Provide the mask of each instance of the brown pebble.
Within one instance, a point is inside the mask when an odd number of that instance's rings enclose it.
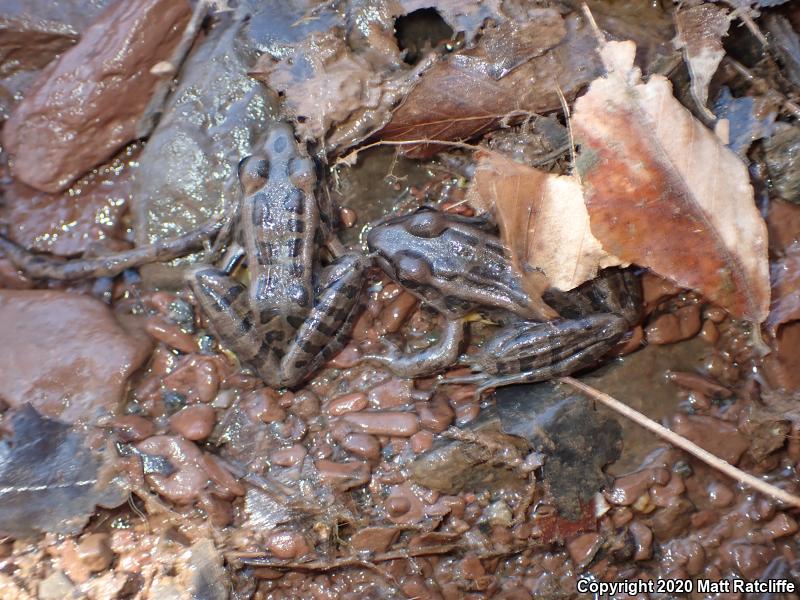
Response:
[[[377,325],[379,334],[394,333],[398,331],[416,306],[418,301],[416,297],[407,292],[404,292],[396,298],[381,312],[379,321]]]
[[[203,453],[195,444],[180,436],[174,436],[156,435],[137,443],[137,448],[144,453],[167,458],[176,471],[168,475],[153,473],[147,474],[145,478],[151,487],[164,497],[178,504],[189,504],[195,501],[207,483],[208,475],[201,465]]]
[[[636,548],[634,556],[634,560],[640,561],[644,560],[648,560],[652,557],[653,539],[653,532],[645,525],[639,521],[635,521],[630,524],[629,529],[633,537]]]
[[[683,478],[673,473],[669,481],[666,485],[655,484],[650,489],[650,496],[655,506],[664,507],[670,503],[671,499],[682,494],[686,489]]]
[[[233,522],[234,516],[233,505],[228,501],[218,497],[210,493],[204,493],[200,495],[199,502],[200,506],[206,513],[214,526],[219,527],[224,527]]]
[[[629,523],[633,520],[634,515],[632,510],[626,506],[625,507],[617,508],[613,511],[611,518],[612,518],[612,522],[615,528],[620,528]]]
[[[641,279],[642,287],[643,301],[645,305],[645,313],[648,314],[657,307],[659,303],[666,299],[679,293],[681,289],[673,283],[649,271],[644,273]]]
[[[354,392],[339,396],[330,401],[325,412],[332,416],[340,416],[347,413],[356,412],[364,410],[368,405],[367,395],[362,392]]]
[[[704,312],[704,316],[708,319],[714,323],[718,324],[725,320],[727,314],[725,310],[719,307],[715,306],[708,306]]]
[[[368,400],[370,407],[384,410],[408,405],[411,401],[413,384],[411,380],[392,377],[392,378],[376,386],[369,390]]]
[[[293,559],[308,553],[310,550],[308,543],[303,535],[298,532],[290,531],[273,531],[267,535],[266,544],[267,548],[275,557],[286,560]]]
[[[386,500],[386,509],[390,517],[398,517],[407,513],[411,507],[411,501],[405,497],[391,497]]]
[[[215,485],[215,493],[226,499],[232,499],[233,497],[245,495],[245,489],[220,461],[215,455],[205,453],[202,458],[202,465],[206,473]]]
[[[203,404],[195,404],[184,408],[172,415],[169,420],[171,430],[192,441],[198,441],[207,438],[211,433],[216,421],[216,412],[211,406]]]
[[[340,445],[348,452],[360,458],[373,462],[377,462],[381,454],[381,446],[377,439],[372,435],[364,433],[353,432],[348,434],[341,440]]]
[[[295,444],[287,448],[280,448],[272,451],[270,458],[271,462],[275,465],[283,467],[293,467],[301,464],[307,454],[306,448],[301,444]]]
[[[127,442],[140,441],[154,434],[155,430],[154,424],[149,420],[139,416],[131,415],[125,415],[123,416],[115,417],[111,423],[113,429],[120,441]]]
[[[197,350],[197,344],[193,336],[181,330],[178,325],[172,323],[168,323],[157,317],[152,317],[147,320],[145,327],[146,331],[155,339],[162,342],[168,346],[184,353],[191,353]]]
[[[366,551],[375,553],[384,552],[389,549],[400,534],[402,530],[397,527],[376,527],[378,526],[360,529],[354,533],[350,540],[350,546],[353,551],[358,552]]]
[[[421,426],[435,433],[440,433],[447,429],[453,422],[455,414],[447,399],[442,395],[437,395],[429,403],[418,403],[415,405],[416,411],[419,416]]]
[[[410,439],[411,448],[414,453],[419,454],[423,453],[431,449],[434,439],[434,437],[432,433],[428,431],[420,431],[413,435]]]
[[[658,344],[668,344],[673,343],[694,337],[701,329],[700,307],[697,303],[681,307],[673,312],[660,315],[646,327],[646,336],[649,343]]]
[[[652,484],[666,485],[670,479],[670,472],[665,468],[660,467],[658,468],[648,468],[617,478],[611,490],[606,493],[607,499],[613,504],[624,506],[630,506],[645,493]]]
[[[700,332],[700,337],[705,341],[713,345],[718,341],[719,337],[719,331],[717,327],[714,322],[709,319],[704,322],[702,328]]]
[[[746,580],[754,580],[758,578],[774,556],[774,551],[763,545],[752,544],[747,542],[738,543],[734,542],[730,542],[722,545],[720,549],[720,555],[728,566],[735,568]]]
[[[294,395],[289,410],[291,413],[305,420],[312,419],[320,414],[320,401],[316,394],[308,390],[302,390]]]
[[[425,508],[423,502],[415,493],[411,485],[407,483],[403,483],[394,486],[384,503],[388,518],[394,523],[399,524],[407,524],[419,522],[425,517]]]
[[[731,390],[699,374],[690,372],[680,371],[667,371],[667,378],[679,386],[689,390],[696,391],[710,397],[729,398],[732,394]]]
[[[91,572],[98,572],[106,570],[110,565],[113,559],[113,553],[110,547],[108,534],[104,533],[96,533],[85,536],[78,545],[78,556]]]
[[[577,568],[581,568],[587,565],[592,559],[599,549],[602,543],[602,537],[597,533],[586,533],[576,537],[567,544],[567,549],[573,562]]]
[[[798,531],[798,525],[795,519],[785,513],[778,513],[778,515],[765,525],[762,530],[769,538],[773,540],[782,537],[792,535]]]
[[[362,411],[347,414],[340,418],[355,429],[365,433],[402,437],[410,437],[419,430],[419,421],[414,413],[389,411],[377,412],[366,412]]]
[[[358,345],[352,343],[347,345],[328,362],[327,365],[332,368],[345,369],[353,367],[359,363],[361,356],[361,352]]]
[[[711,482],[708,487],[708,495],[711,505],[716,508],[724,508],[730,506],[733,502],[735,498],[734,493],[729,487],[722,483],[718,482]]]
[[[731,464],[735,465],[744,452],[749,448],[750,443],[747,437],[740,433],[737,427],[733,424],[710,416],[677,414],[673,419],[673,430],[680,435],[687,438],[713,454]]]
[[[357,213],[353,209],[345,207],[341,207],[339,211],[340,216],[340,220],[343,227],[347,228],[351,228],[356,224],[357,220]]]
[[[245,405],[249,413],[263,422],[267,423],[280,422],[286,418],[286,411],[280,405],[278,396],[274,391],[269,388],[263,388],[253,391],[247,394],[244,399]]]
[[[339,490],[346,490],[363,485],[369,482],[371,470],[368,464],[361,461],[339,462],[323,459],[315,460],[315,465],[322,479]]]

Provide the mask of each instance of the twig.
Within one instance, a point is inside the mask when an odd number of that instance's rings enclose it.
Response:
[[[775,498],[794,507],[800,508],[800,497],[796,496],[745,472],[705,450],[696,444],[668,429],[628,406],[608,395],[596,389],[570,377],[563,377],[558,379],[575,388],[638,424],[710,466],[735,480],[764,494]]]
[[[400,141],[392,140],[380,140],[355,149],[346,155],[337,159],[334,163],[334,167],[343,164],[350,167],[360,152],[370,149],[374,147],[385,146],[422,145],[430,144],[451,146],[465,149],[473,151],[481,149],[480,146],[457,141],[428,139],[415,139],[411,140],[404,140]]]

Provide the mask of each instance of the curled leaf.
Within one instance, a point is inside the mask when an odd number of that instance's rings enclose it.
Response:
[[[600,51],[609,74],[592,82],[589,91],[576,102],[572,127],[582,152],[578,161],[593,232],[607,251],[624,261],[647,267],[683,287],[694,288],[736,316],[761,323],[767,316],[770,300],[766,226],[755,205],[746,166],[673,97],[669,80],[654,74],[645,85],[633,63],[636,48],[632,42],[608,42]]]

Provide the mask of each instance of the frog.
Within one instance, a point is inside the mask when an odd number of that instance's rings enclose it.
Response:
[[[369,259],[360,252],[344,252],[334,238],[326,240],[316,193],[315,164],[295,138],[289,124],[278,124],[271,128],[260,151],[241,162],[239,169],[242,199],[233,218],[233,237],[220,266],[198,265],[189,272],[187,280],[213,332],[235,351],[240,360],[251,365],[266,384],[274,388],[295,388],[344,347],[359,311],[361,294]],[[325,268],[320,267],[319,250],[327,243],[337,257]],[[246,259],[249,280],[246,284],[233,277],[233,271],[242,259]]]
[[[347,252],[324,224],[316,195],[317,181],[315,163],[295,138],[291,125],[281,122],[272,125],[256,152],[239,163],[240,201],[222,218],[216,218],[183,235],[110,255],[64,260],[32,253],[0,233],[0,252],[31,278],[70,281],[85,278],[111,277],[142,264],[173,259],[207,246],[216,239],[208,260],[189,268],[185,278],[212,330],[243,362],[251,365],[268,386],[275,388],[296,388],[345,345],[359,310],[365,270],[370,260],[360,252]],[[334,259],[323,269],[320,259],[322,247],[329,247]],[[236,269],[246,260],[248,281],[239,281]],[[218,247],[227,249],[217,262]]]
[[[364,360],[384,366],[400,377],[417,377],[435,375],[455,365],[468,365],[474,374],[446,379],[446,383],[476,383],[478,395],[487,389],[517,383],[541,381],[569,374],[596,364],[638,322],[641,303],[641,290],[638,278],[628,269],[605,269],[600,277],[567,294],[551,289],[545,299],[559,311],[561,318],[543,322],[490,218],[449,214],[425,205],[412,213],[386,218],[367,233],[367,246],[377,266],[390,278],[419,299],[424,307],[442,316],[444,320],[438,342],[423,350],[408,354],[391,345],[382,353],[363,356]],[[467,317],[477,311],[485,312],[502,325],[474,355],[461,356],[460,349],[465,338]]]

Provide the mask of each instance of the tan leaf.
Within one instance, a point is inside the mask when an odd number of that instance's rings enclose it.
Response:
[[[770,297],[766,226],[754,204],[747,167],[673,97],[669,81],[656,74],[645,85],[633,63],[636,48],[632,42],[609,42],[600,50],[609,75],[593,82],[588,92],[576,102],[572,126],[581,151],[577,166],[581,172],[592,231],[607,251],[625,261],[647,267],[683,287],[694,288],[735,315],[762,323],[768,312]]]
[[[449,140],[464,140],[486,132],[508,121],[510,117],[558,109],[560,105],[557,89],[559,85],[567,97],[572,97],[603,70],[593,51],[595,43],[591,29],[574,16],[563,20],[555,11],[542,9],[540,17],[528,27],[516,29],[511,33],[525,39],[502,41],[502,35],[486,35],[487,48],[478,43],[478,47],[456,53],[429,69],[394,113],[390,122],[379,134],[380,139],[400,141],[424,139]],[[406,147],[407,153],[417,157],[430,156],[442,149],[441,144]],[[519,52],[526,58],[521,64]]]
[[[540,287],[539,273],[543,273],[550,285],[565,291],[572,289],[595,276],[599,268],[620,265],[621,261],[605,252],[599,242],[591,233],[580,181],[573,177],[550,174],[513,161],[495,152],[481,152],[469,197],[472,204],[493,213],[499,225],[502,238],[520,271],[526,279],[538,278],[526,283],[535,289]]]
[[[698,106],[712,120],[714,116],[706,106],[709,84],[720,62],[725,54],[721,40],[727,33],[731,18],[726,10],[713,4],[707,3],[677,11],[674,18],[677,34],[674,40],[675,47],[682,50],[691,76],[691,93]]]

